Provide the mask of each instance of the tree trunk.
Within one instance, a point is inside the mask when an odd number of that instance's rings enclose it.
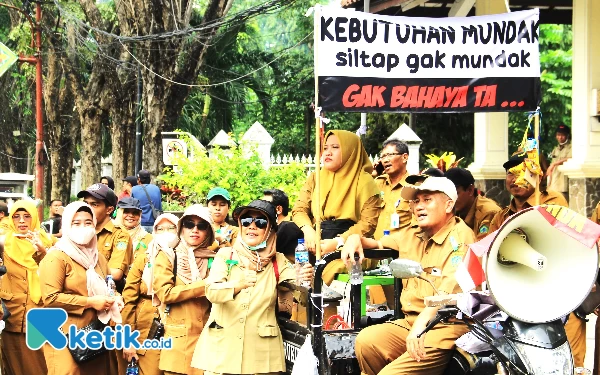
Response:
[[[82,182],[82,190],[95,183],[100,181],[101,169],[101,139],[102,113],[100,109],[93,106],[91,104],[80,113],[81,129],[81,160]]]
[[[54,48],[54,40],[50,40],[46,62],[47,67],[44,83],[44,103],[46,116],[45,131],[47,137],[50,162],[47,173],[50,177],[49,182],[50,191],[45,200],[46,206],[52,199],[60,199],[66,204],[70,199],[71,182],[74,146],[79,121],[77,116],[73,116],[74,99],[71,85],[65,85],[64,81],[68,78],[62,66],[61,54],[56,54]]]

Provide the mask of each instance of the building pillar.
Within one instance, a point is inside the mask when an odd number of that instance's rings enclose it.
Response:
[[[573,0],[573,23],[572,104],[572,159],[558,168],[569,177],[569,198],[570,208],[589,218],[593,209],[598,202],[600,190],[600,123],[597,117],[592,117],[598,113],[592,113],[592,89],[600,89],[600,3],[596,0]]]
[[[495,200],[502,205],[507,205],[510,198],[505,188],[505,171],[502,166],[510,154],[508,148],[508,112],[495,112],[493,113],[475,113],[474,118],[474,162],[468,166],[476,181],[476,188],[486,192],[487,196]],[[477,0],[475,5],[477,16],[504,13],[508,12],[508,3],[504,0]]]

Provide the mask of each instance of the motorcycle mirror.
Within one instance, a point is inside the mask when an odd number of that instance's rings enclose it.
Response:
[[[419,277],[424,271],[420,263],[412,260],[406,259],[394,259],[389,265],[392,275],[397,278],[406,279],[415,277]]]

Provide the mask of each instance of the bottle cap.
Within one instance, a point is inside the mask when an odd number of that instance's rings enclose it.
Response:
[[[388,230],[384,230],[383,233],[384,236],[389,235],[390,235],[390,231]]]
[[[305,240],[303,238],[299,238],[301,239],[298,239],[298,244],[304,244]]]

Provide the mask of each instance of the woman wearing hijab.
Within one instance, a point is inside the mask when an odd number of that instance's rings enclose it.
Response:
[[[145,254],[152,239],[152,235],[146,231],[141,225],[141,220],[142,208],[138,199],[130,197],[126,197],[117,202],[117,212],[115,221],[115,224],[121,228],[126,230],[131,238],[133,250],[133,259],[134,261],[139,254]]]
[[[198,341],[191,366],[205,370],[204,374],[272,374],[285,371],[284,347],[276,316],[276,305],[278,301],[278,284],[282,282],[294,283],[296,276],[295,269],[283,254],[277,253],[275,248],[277,227],[275,208],[268,201],[256,200],[246,206],[237,208],[234,213],[234,217],[238,222],[240,234],[231,248],[222,248],[217,255],[206,283],[206,296],[213,304],[209,320]],[[312,266],[308,263],[302,270],[302,279],[312,280]],[[288,300],[279,301],[279,311],[291,311],[291,296]]]
[[[3,374],[13,375],[30,374],[45,374],[47,370],[43,352],[30,350],[27,346],[25,337],[26,329],[26,314],[30,309],[42,307],[42,296],[38,271],[38,265],[46,254],[47,249],[57,240],[41,229],[37,209],[34,202],[26,200],[19,200],[13,204],[9,212],[8,227],[5,234],[4,253],[4,264],[8,271],[2,278],[0,296],[11,314],[2,333],[2,346]]]
[[[155,317],[160,317],[161,321],[165,321],[165,316],[160,316],[159,311],[164,312],[164,306],[160,309],[160,302],[152,287],[155,258],[160,248],[174,248],[179,241],[177,234],[177,224],[179,220],[174,214],[166,213],[157,217],[153,227],[153,240],[146,249],[145,256],[140,256],[135,259],[129,272],[123,294],[125,306],[122,313],[124,323],[130,325],[132,329],[140,332],[139,340],[140,344],[147,338],[150,328]],[[160,350],[130,349],[123,350],[127,363],[134,357],[138,362],[140,375],[160,375],[164,374],[159,368]]]
[[[315,175],[311,174],[302,189],[292,211],[292,220],[303,231],[306,246],[310,252],[315,253],[315,242],[316,234],[314,225],[317,218],[321,219],[322,254],[326,254],[342,246],[347,238],[352,234],[368,237],[372,236],[376,228],[381,204],[378,189],[371,175],[372,165],[359,137],[353,133],[341,130],[333,130],[326,133],[323,151],[323,167],[320,171],[320,192],[315,192]],[[327,266],[323,274],[323,280],[327,285],[332,281],[336,273],[345,271],[345,267],[341,261],[334,261]],[[315,194],[319,194],[320,207],[315,206]]]
[[[73,202],[64,208],[62,229],[64,234],[40,264],[40,272],[42,295],[45,307],[62,308],[69,314],[62,328],[67,333],[70,325],[75,325],[79,330],[97,319],[107,325],[111,320],[116,323],[122,323],[120,310],[123,306],[121,298],[108,296],[108,287],[105,280],[110,273],[105,257],[99,256],[95,229],[96,219],[90,206],[83,202]],[[49,374],[109,374],[109,352],[104,352],[88,362],[76,364],[68,348],[59,350],[46,343],[43,348]]]
[[[208,208],[198,205],[192,205],[185,210],[177,225],[179,242],[174,249],[169,247],[161,247],[155,261],[154,278],[152,284],[154,291],[161,303],[161,314],[167,316],[163,322],[165,327],[165,339],[172,338],[172,349],[161,351],[159,367],[166,374],[202,374],[202,372],[190,367],[195,344],[208,318],[210,308],[210,304],[205,295],[205,280],[216,253],[208,248],[215,242],[215,235],[211,216]]]

